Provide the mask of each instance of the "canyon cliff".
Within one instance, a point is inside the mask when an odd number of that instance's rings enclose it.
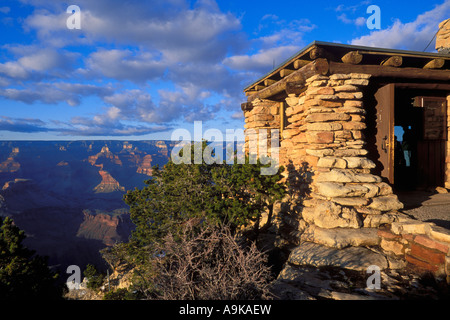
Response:
[[[49,263],[63,273],[68,265],[76,264],[82,268],[89,263],[96,264],[100,269],[105,266],[98,251],[117,242],[126,241],[131,233],[133,226],[129,217],[128,208],[122,200],[126,190],[143,187],[145,180],[151,179],[153,165],[163,166],[169,159],[170,150],[175,144],[169,141],[67,141],[1,141],[0,146],[0,216],[11,216],[17,225],[27,233],[26,245],[40,254],[49,257]]]

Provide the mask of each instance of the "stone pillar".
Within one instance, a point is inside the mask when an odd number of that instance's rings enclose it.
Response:
[[[259,155],[258,150],[259,144],[252,144],[251,141],[255,142],[259,142],[259,138],[260,130],[264,130],[262,134],[267,134],[267,141],[263,141],[267,150],[270,156],[270,150],[271,130],[280,130],[280,102],[257,99],[252,102],[252,109],[244,111],[245,121],[244,129],[245,127],[246,140],[244,146],[244,151],[254,153]]]
[[[377,229],[380,225],[392,223],[395,219],[396,210],[403,207],[389,185],[383,182],[381,177],[369,173],[375,166],[374,162],[367,158],[368,151],[364,148],[366,143],[363,131],[366,128],[362,89],[369,84],[370,75],[362,74],[336,74],[329,76],[316,75],[306,80],[307,90],[299,96],[291,95],[285,100],[288,105],[286,112],[289,124],[284,131],[280,148],[286,152],[286,158],[292,168],[287,178],[297,179],[297,183],[308,185],[309,191],[300,195],[301,205],[298,211],[304,229],[299,231],[299,242],[304,241],[313,242],[331,247],[342,248],[349,246],[370,246],[379,244]],[[300,170],[304,180],[300,181],[291,172]]]
[[[447,19],[439,24],[439,30],[436,36],[436,43],[435,47],[438,52],[440,53],[449,54],[450,52],[450,19]]]

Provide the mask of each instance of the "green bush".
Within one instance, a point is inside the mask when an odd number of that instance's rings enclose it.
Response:
[[[91,264],[88,264],[83,274],[87,279],[88,280],[87,285],[88,288],[93,290],[97,290],[102,286],[103,282],[105,276],[97,270],[95,266]]]
[[[62,299],[63,286],[58,284],[57,279],[58,275],[51,271],[48,266],[47,259],[35,254],[35,252],[25,247],[22,242],[26,237],[24,231],[19,229],[13,222],[11,218],[7,217],[3,219],[0,216],[0,300],[7,299]]]
[[[136,298],[132,292],[130,292],[125,288],[119,288],[121,289],[114,290],[109,292],[104,295],[103,300],[135,300]]]

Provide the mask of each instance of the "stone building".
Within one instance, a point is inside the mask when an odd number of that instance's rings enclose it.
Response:
[[[284,241],[298,247],[291,252],[290,262],[313,264],[322,258],[312,252],[325,251],[333,256],[333,250],[350,250],[359,261],[354,268],[362,270],[372,263],[384,268],[402,267],[408,263],[444,276],[450,274],[450,231],[430,223],[424,223],[410,218],[399,212],[403,207],[396,194],[396,190],[435,187],[450,188],[450,143],[449,139],[450,121],[447,117],[450,98],[450,37],[450,24],[448,20],[441,23],[436,43],[437,53],[398,50],[320,42],[315,41],[278,67],[244,89],[247,99],[241,106],[245,116],[245,129],[254,133],[259,130],[278,129],[280,133],[279,160],[284,167],[292,198],[298,202],[280,213],[280,233]],[[364,259],[375,254],[375,260]],[[315,245],[316,251],[305,250]]]

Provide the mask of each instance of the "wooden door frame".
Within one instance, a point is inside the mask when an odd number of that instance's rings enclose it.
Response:
[[[380,174],[384,178],[392,185],[394,184],[394,150],[395,146],[394,142],[395,108],[395,98],[397,90],[408,89],[412,89],[436,91],[448,91],[447,95],[450,95],[450,84],[432,83],[423,84],[417,83],[399,83],[389,82],[387,83],[381,83],[374,95],[376,102],[376,141],[376,146],[379,156],[378,160],[382,166]],[[384,119],[380,119],[380,115],[385,117]],[[429,97],[435,97],[432,93]],[[449,115],[446,113],[447,119],[449,119]],[[446,155],[449,153],[446,147]],[[449,140],[449,136],[447,136],[447,143]],[[419,95],[428,96],[422,93]],[[385,142],[382,140],[386,138]]]
[[[381,170],[381,176],[387,179],[390,184],[394,184],[394,129],[395,107],[395,83],[390,83],[380,87],[374,95],[376,102],[376,144],[379,156],[378,160],[381,164],[383,166]]]

